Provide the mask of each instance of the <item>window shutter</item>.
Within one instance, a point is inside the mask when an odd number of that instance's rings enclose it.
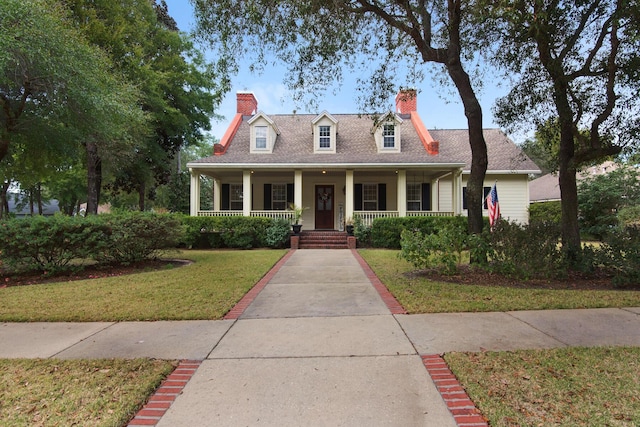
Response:
[[[264,196],[264,204],[263,209],[266,210],[271,210],[272,208],[272,188],[271,184],[264,184],[264,188],[263,192]]]
[[[222,184],[221,189],[221,210],[230,210],[230,184]]]
[[[463,209],[468,209],[467,204],[467,186],[463,187],[462,191],[463,205]]]
[[[358,211],[362,211],[363,209],[363,188],[362,184],[355,184],[354,187],[354,210]]]
[[[491,187],[483,187],[483,195],[484,193],[483,202],[483,209],[488,209],[487,201],[487,197],[491,191]]]
[[[387,207],[386,206],[386,185],[385,183],[381,183],[379,184],[378,185],[378,210],[381,211],[386,211]]]
[[[421,209],[423,211],[430,211],[431,209],[430,185],[429,183],[422,183],[421,188],[421,195],[422,201],[421,199],[422,204]]]
[[[287,190],[286,188],[287,194],[287,208],[292,204],[294,203],[294,184],[292,183],[287,183]]]

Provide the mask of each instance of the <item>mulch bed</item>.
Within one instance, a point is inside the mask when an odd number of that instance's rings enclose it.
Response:
[[[51,275],[46,275],[36,272],[14,275],[0,274],[0,288],[7,287],[59,282],[111,277],[165,269],[171,266],[176,267],[189,264],[192,261],[171,259],[173,260],[147,260],[127,265],[86,265],[82,271],[70,273]]]
[[[481,269],[468,266],[461,266],[457,275],[446,275],[434,270],[425,270],[408,273],[408,277],[425,277],[434,281],[482,286],[500,286],[513,288],[530,289],[586,290],[640,290],[640,284],[628,286],[622,288],[613,286],[611,274],[603,271],[598,271],[593,274],[584,274],[577,272],[569,272],[566,278],[522,279],[509,277],[501,274],[488,272]]]

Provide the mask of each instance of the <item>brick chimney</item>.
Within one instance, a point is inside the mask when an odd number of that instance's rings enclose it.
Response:
[[[251,92],[237,92],[237,113],[239,114],[251,116],[257,113],[257,109],[258,103],[253,93]]]
[[[400,114],[409,114],[413,112],[417,111],[417,93],[416,89],[406,88],[404,89],[400,89],[399,93],[396,96],[396,112]]]

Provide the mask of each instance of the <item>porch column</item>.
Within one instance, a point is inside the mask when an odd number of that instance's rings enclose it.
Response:
[[[354,209],[354,170],[346,170],[345,177],[345,219],[351,218],[353,221]]]
[[[294,202],[295,206],[303,208],[303,187],[302,170],[294,170]]]
[[[407,217],[407,204],[406,181],[406,170],[398,170],[397,177],[397,209],[400,217]]]
[[[243,170],[243,194],[242,192],[243,199],[243,216],[251,216],[251,208],[252,204],[251,195],[251,170]]]
[[[454,215],[460,215],[462,212],[462,170],[459,169],[452,172],[452,197],[453,195],[452,206]]]
[[[217,212],[221,211],[221,183],[219,179],[215,178],[213,180],[213,210]]]
[[[190,169],[190,216],[197,216],[200,209],[200,174],[192,169]]]

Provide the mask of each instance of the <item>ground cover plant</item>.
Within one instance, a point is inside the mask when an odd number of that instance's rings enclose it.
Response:
[[[631,348],[574,348],[505,352],[457,353],[446,354],[445,359],[483,415],[488,419],[491,426],[538,426],[559,425],[582,426],[640,426],[640,348]]]
[[[417,270],[408,262],[398,257],[399,251],[379,249],[361,249],[360,253],[383,283],[410,314],[445,312],[478,312],[575,308],[625,307],[640,306],[640,288],[636,287],[616,288],[609,277],[573,276],[560,279],[520,279],[468,267],[453,275],[443,274],[437,270]]]
[[[131,419],[162,381],[176,367],[176,362],[145,359],[127,360],[76,360],[70,361],[50,359],[44,360],[30,360],[0,359],[0,425],[17,427],[24,426],[67,426],[74,425],[111,427],[124,425]]]
[[[10,286],[0,290],[0,321],[10,322],[45,321],[113,321],[221,319],[260,279],[284,254],[284,250],[225,251],[181,251],[173,256],[191,261],[189,265],[178,267],[181,262],[168,262],[161,270],[152,270],[140,273],[97,278],[47,283],[25,286]]]

